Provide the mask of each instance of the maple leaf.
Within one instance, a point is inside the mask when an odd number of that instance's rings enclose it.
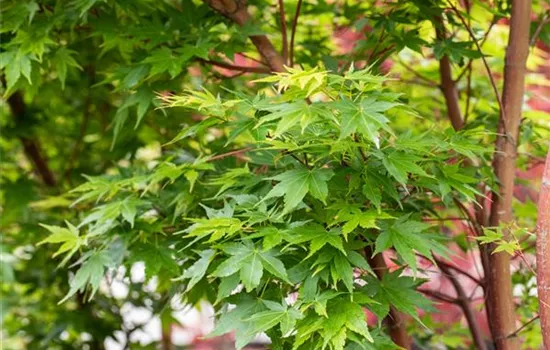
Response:
[[[280,181],[264,198],[264,200],[274,197],[284,196],[284,200],[285,204],[284,211],[288,212],[295,208],[300,203],[307,193],[320,200],[325,204],[328,193],[327,181],[331,179],[334,174],[332,170],[328,169],[294,169],[268,179]]]
[[[373,256],[393,246],[398,253],[414,272],[417,273],[417,266],[415,250],[425,257],[433,261],[432,250],[446,256],[446,248],[431,235],[422,233],[431,226],[430,225],[409,219],[410,215],[405,215],[396,220],[391,226],[386,226],[377,237],[375,244],[375,249]]]
[[[379,135],[379,130],[383,129],[392,135],[392,131],[388,125],[389,121],[382,113],[398,105],[398,103],[383,101],[377,101],[372,98],[367,98],[358,103],[342,95],[340,100],[333,103],[333,108],[339,111],[342,117],[340,139],[358,132],[366,137],[374,143],[379,148],[380,144]]]
[[[221,249],[232,256],[221,263],[212,274],[214,277],[227,277],[239,272],[242,281],[247,291],[251,290],[258,286],[262,277],[264,268],[273,275],[285,281],[288,281],[288,275],[283,263],[277,258],[275,250],[262,251],[254,246],[251,242],[245,240],[245,243],[239,243],[222,245]]]

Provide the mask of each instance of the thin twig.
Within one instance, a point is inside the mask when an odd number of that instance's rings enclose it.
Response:
[[[287,31],[286,18],[284,6],[284,1],[282,0],[278,0],[279,6],[279,12],[281,25],[282,43],[282,54],[285,64],[287,64],[288,56],[288,51],[289,49],[288,44]]]
[[[240,55],[248,59],[258,63],[262,65],[267,67],[268,65],[263,61],[259,59],[253,57],[243,52],[241,52],[237,54]]]
[[[411,67],[403,61],[398,57],[397,62],[402,65],[402,66],[413,74],[420,79],[424,81],[429,85],[426,86],[437,87],[440,85],[438,83],[432,80],[418,72]]]
[[[549,19],[550,11],[547,11],[543,16],[540,21],[540,22],[535,30],[531,39],[530,40],[530,46],[534,46],[536,43],[537,39],[545,24],[550,23],[550,17]]]
[[[442,218],[424,218],[421,220],[425,222],[436,221],[468,221],[469,219],[461,217],[446,217]]]
[[[419,287],[418,291],[429,296],[441,301],[448,303],[454,304],[458,304],[458,303],[457,299],[451,297],[445,294],[436,291],[425,289],[420,289]]]
[[[481,48],[482,47],[488,38],[489,35],[492,29],[496,23],[497,22],[497,18],[498,17],[494,16],[487,30],[486,30],[480,43]],[[468,64],[461,72],[457,77],[455,80],[457,82],[461,80],[461,79],[468,70],[468,68],[473,60],[474,59],[469,59]]]
[[[479,285],[482,286],[484,285],[484,282],[478,278],[474,276],[468,272],[460,268],[453,264],[448,263],[440,259],[434,258],[434,259],[439,266],[444,266],[448,268],[452,269],[467,277]]]
[[[463,122],[465,126],[466,124],[469,116],[470,106],[472,91],[472,78],[471,80],[472,74],[472,63],[470,60],[469,64],[467,80],[466,97],[466,102]]]
[[[540,316],[538,315],[532,318],[515,331],[507,336],[506,338],[511,338],[517,336],[518,334],[532,323],[540,318]]]
[[[270,69],[266,67],[258,67],[244,66],[234,65],[222,62],[215,61],[198,58],[197,60],[202,63],[204,64],[208,64],[222,68],[223,68],[231,70],[240,71],[247,73],[270,73]]]
[[[456,277],[449,269],[445,264],[440,264],[441,261],[435,260],[443,274],[447,277],[452,284],[455,289],[457,296],[457,301],[462,310],[475,343],[477,349],[483,350],[487,349],[484,338],[476,318],[473,311],[469,300],[465,293],[464,289]]]
[[[505,112],[502,101],[491,70],[485,57],[483,54],[480,44],[474,34],[470,26],[466,22],[464,18],[458,9],[448,0],[446,1],[456,14],[462,23],[472,39],[478,50],[481,56],[481,58],[485,67],[490,80],[491,85],[493,89],[501,112],[504,120],[506,120]]]
[[[221,159],[232,156],[240,155],[248,152],[254,149],[253,147],[247,147],[245,148],[236,150],[225,153],[210,157],[207,161],[213,161]]]
[[[289,57],[289,63],[291,67],[293,66],[294,62],[294,49],[295,37],[297,26],[298,20],[300,13],[302,2],[302,0],[298,0],[296,11],[293,21],[291,35],[290,45],[289,50],[290,50]]]

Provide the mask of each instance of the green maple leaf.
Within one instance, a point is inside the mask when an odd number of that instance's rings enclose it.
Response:
[[[166,47],[162,47],[152,52],[150,56],[143,60],[142,63],[146,63],[151,64],[151,69],[149,72],[149,77],[151,77],[164,72],[168,72],[170,74],[171,78],[175,78],[183,69],[183,64],[189,59],[186,57],[179,57],[174,55],[172,51]]]
[[[382,113],[398,105],[398,103],[383,101],[377,101],[372,98],[367,98],[362,100],[358,103],[342,95],[340,100],[333,103],[333,108],[339,111],[342,118],[340,127],[341,129],[340,140],[357,132],[363,135],[373,142],[378,148],[380,145],[379,134],[379,130],[383,129],[392,135],[392,131],[388,125],[389,121]]]
[[[366,229],[371,228],[378,228],[376,221],[380,219],[390,219],[394,217],[386,213],[372,210],[362,211],[358,207],[350,206],[346,206],[339,211],[337,215],[337,222],[346,222],[342,227],[342,231],[347,240],[347,235],[359,226]]]
[[[253,315],[245,321],[250,323],[252,325],[249,330],[249,334],[254,335],[267,331],[277,325],[280,325],[281,333],[285,336],[293,330],[297,320],[302,318],[302,314],[297,310],[287,305],[285,303],[281,304],[268,300],[264,300],[263,302],[269,310],[260,312]]]
[[[315,224],[304,226],[300,226],[292,229],[286,233],[286,240],[293,244],[300,244],[306,242],[310,242],[308,258],[310,257],[322,248],[327,244],[339,250],[342,254],[347,255],[346,251],[343,246],[342,236],[340,230],[337,228],[327,231],[322,225]]]
[[[66,228],[41,224],[40,225],[48,230],[52,234],[37,244],[40,245],[46,243],[62,243],[58,250],[54,253],[53,258],[63,253],[69,252],[68,253],[60,264],[62,267],[79,248],[87,244],[87,239],[83,236],[79,236],[79,230],[73,225],[67,221],[66,222],[68,228]]]
[[[414,155],[396,151],[391,153],[388,155],[382,154],[378,155],[382,160],[382,162],[387,171],[401,184],[406,184],[408,179],[408,174],[410,173],[419,175],[427,177],[431,177],[416,163],[423,159]]]
[[[357,334],[365,341],[372,343],[373,339],[367,326],[366,316],[361,305],[357,303],[351,302],[348,298],[342,297],[331,299],[328,303],[327,310],[328,318],[320,318],[316,316],[316,320],[309,318],[303,319],[309,323],[304,322],[297,330],[297,340],[295,344],[295,349],[315,332],[319,332],[323,340],[323,347],[327,347],[330,343],[333,349],[343,350],[347,340],[352,334]]]
[[[288,282],[288,275],[283,263],[276,257],[276,253],[272,250],[268,251],[262,251],[254,246],[251,242],[247,241],[243,244],[239,243],[222,245],[221,249],[231,256],[220,264],[212,274],[214,277],[227,277],[239,272],[242,281],[247,291],[250,291],[259,285],[262,277],[264,268],[270,273],[276,277]]]
[[[370,307],[379,317],[384,317],[388,314],[390,305],[394,306],[398,310],[410,315],[419,322],[422,323],[418,317],[417,308],[428,311],[433,309],[432,304],[428,298],[416,291],[418,280],[407,276],[400,276],[402,270],[398,270],[393,272],[384,274],[381,280],[374,276],[369,275],[367,278],[367,283],[364,288],[365,292],[377,302],[377,304],[371,304]]]
[[[213,258],[215,253],[215,251],[211,249],[207,249],[199,253],[200,259],[198,260],[190,267],[183,273],[182,279],[190,279],[187,285],[186,291],[191,290],[205,275],[209,265]]]
[[[194,236],[201,237],[211,235],[209,242],[211,242],[235,235],[241,230],[243,224],[238,218],[219,217],[214,218],[204,219],[190,219],[193,223],[193,225],[184,230],[190,236]]]
[[[392,226],[388,226],[383,229],[377,238],[375,244],[375,251],[373,255],[380,253],[392,246],[415,273],[417,272],[417,265],[415,251],[421,254],[425,257],[433,261],[432,250],[444,255],[446,254],[446,248],[436,240],[431,235],[422,233],[431,226],[430,225],[409,219],[409,214],[397,219]]]
[[[277,137],[287,131],[291,128],[299,124],[303,132],[307,126],[317,121],[322,117],[326,119],[333,119],[332,113],[326,108],[326,104],[320,103],[307,104],[305,101],[298,101],[298,102],[279,104],[272,106],[262,108],[262,111],[266,111],[273,112],[261,118],[257,126],[257,127],[267,122],[279,119],[275,132],[273,136]]]
[[[0,69],[5,69],[5,73],[7,86],[7,90],[10,91],[15,85],[18,81],[22,74],[26,78],[30,85],[32,83],[31,76],[31,68],[32,70],[31,60],[29,56],[20,54],[18,51],[8,51],[2,53],[0,57]]]
[[[298,206],[307,193],[320,200],[325,204],[328,193],[327,181],[331,179],[334,174],[332,170],[328,169],[296,169],[285,172],[269,179],[279,181],[279,182],[264,198],[264,200],[274,197],[284,196],[284,200],[285,204],[284,211],[288,212]]]
[[[81,266],[70,283],[70,289],[66,296],[59,302],[60,304],[66,301],[78,291],[83,291],[89,284],[91,288],[89,299],[90,301],[98,289],[104,275],[105,267],[110,265],[111,260],[105,252],[93,252]]]
[[[73,67],[82,70],[82,68],[72,56],[78,52],[71,50],[64,47],[61,47],[56,51],[55,56],[55,61],[58,78],[61,83],[62,90],[64,90],[67,73],[68,67]]]
[[[145,266],[145,274],[147,279],[149,279],[160,274],[165,274],[171,277],[179,276],[180,269],[176,261],[172,256],[172,250],[166,246],[160,246],[147,243],[142,243],[133,248],[130,260],[132,262],[142,261]]]

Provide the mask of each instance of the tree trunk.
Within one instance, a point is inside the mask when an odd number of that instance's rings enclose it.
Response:
[[[536,248],[537,274],[537,283],[539,302],[539,313],[542,331],[543,340],[545,349],[550,349],[550,149],[547,156],[545,168],[542,180],[541,189],[539,193],[538,210]]]
[[[500,184],[498,193],[493,193],[489,223],[490,227],[497,227],[512,220],[512,204],[515,174],[515,164],[524,92],[524,82],[526,67],[526,62],[529,51],[529,35],[531,0],[513,0],[512,7],[509,41],[506,53],[504,76],[503,105],[500,115],[496,147],[493,164],[495,174]],[[510,255],[505,252],[492,253],[495,247],[490,245],[489,264],[487,273],[488,287],[488,306],[491,317],[490,322],[493,339],[498,350],[515,350],[519,348],[517,337],[508,337],[515,331],[516,323],[510,268]],[[509,232],[504,232],[505,239],[509,239]]]

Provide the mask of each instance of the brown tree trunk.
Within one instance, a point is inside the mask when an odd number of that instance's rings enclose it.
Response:
[[[545,349],[550,349],[550,149],[547,156],[545,168],[542,180],[541,189],[539,193],[537,227],[536,250],[537,272],[537,284],[539,303],[539,313],[542,331],[543,340]]]
[[[531,0],[513,0],[512,5],[512,12],[510,20],[510,33],[505,62],[503,100],[503,110],[501,110],[493,166],[495,174],[500,184],[498,193],[493,193],[489,224],[492,228],[512,220],[512,204],[515,174],[515,164],[524,92],[524,83],[527,57],[529,52],[529,36]],[[505,252],[493,253],[494,245],[489,247],[487,279],[488,283],[488,304],[492,336],[498,350],[515,350],[519,348],[517,337],[508,337],[515,332],[516,322],[510,267],[510,255]],[[509,232],[505,232],[505,239],[509,239]]]

